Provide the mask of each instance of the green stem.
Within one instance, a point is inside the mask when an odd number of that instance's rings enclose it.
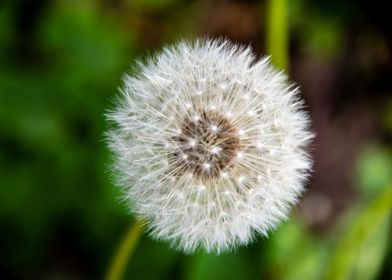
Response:
[[[266,44],[267,53],[271,55],[272,63],[280,69],[288,71],[289,64],[288,61],[288,37],[289,33],[288,26],[288,0],[269,0],[267,4],[267,11]]]
[[[106,276],[106,280],[119,280],[123,278],[125,272],[126,266],[131,258],[134,252],[140,238],[142,231],[142,226],[139,221],[135,221],[131,226],[122,241],[113,258],[107,274]]]

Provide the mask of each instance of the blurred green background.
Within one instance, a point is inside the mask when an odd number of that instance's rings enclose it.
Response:
[[[117,246],[133,220],[118,199],[118,193],[109,173],[110,155],[105,145],[103,133],[107,127],[102,114],[111,107],[121,81],[121,76],[131,65],[134,58],[157,50],[163,45],[184,37],[207,36],[224,36],[235,41],[252,45],[258,56],[266,52],[266,1],[124,0],[1,0],[0,5],[0,279],[103,279]],[[392,29],[388,2],[327,0],[321,1],[290,0],[289,5],[290,45],[290,76],[301,88],[313,121],[313,129],[317,134],[313,147],[315,163],[313,175],[306,192],[290,218],[267,238],[260,238],[249,247],[219,256],[200,254],[188,256],[170,249],[168,245],[143,236],[126,271],[127,279],[392,279],[392,247],[390,214],[392,203]]]

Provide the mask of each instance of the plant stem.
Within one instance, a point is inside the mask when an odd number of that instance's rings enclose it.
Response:
[[[266,45],[267,53],[271,55],[272,63],[280,69],[288,71],[289,64],[288,61],[288,7],[288,0],[269,0],[267,4],[267,12],[266,16],[267,20],[266,39]]]
[[[128,264],[130,259],[131,259],[142,233],[142,226],[139,221],[135,221],[131,226],[126,234],[123,239],[113,258],[107,274],[106,276],[106,280],[119,280],[123,278],[126,269],[126,265]]]

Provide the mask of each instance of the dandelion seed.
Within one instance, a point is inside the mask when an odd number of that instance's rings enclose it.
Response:
[[[211,153],[214,154],[218,154],[220,149],[219,147],[214,147],[211,149]]]
[[[121,103],[107,116],[116,127],[108,132],[109,146],[116,155],[115,170],[126,201],[134,213],[147,224],[152,237],[170,241],[173,246],[187,252],[193,252],[199,248],[209,251],[221,252],[250,242],[256,234],[264,235],[287,217],[291,207],[298,199],[303,190],[311,165],[307,147],[312,137],[308,128],[309,118],[298,95],[299,91],[289,82],[284,74],[273,69],[266,58],[256,61],[249,48],[240,47],[227,41],[213,40],[198,40],[194,42],[182,42],[166,48],[154,58],[141,65],[137,76],[125,76]]]
[[[211,129],[213,132],[217,132],[218,131],[218,127],[216,125],[212,125],[211,128]]]
[[[196,140],[194,139],[190,139],[189,142],[189,146],[194,147],[196,146]],[[186,153],[185,155],[187,156]]]
[[[209,163],[204,163],[203,166],[204,169],[209,170],[211,166],[211,164]]]

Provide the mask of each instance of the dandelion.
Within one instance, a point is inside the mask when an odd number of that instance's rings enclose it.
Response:
[[[137,217],[144,221],[152,237],[169,241],[175,247],[189,253],[199,248],[219,253],[249,243],[258,234],[265,235],[287,217],[291,207],[298,199],[304,188],[304,183],[312,163],[306,150],[312,136],[308,129],[309,119],[298,96],[299,90],[290,83],[285,75],[271,67],[268,57],[257,61],[249,48],[245,48],[223,40],[197,40],[193,42],[183,41],[173,46],[165,47],[161,53],[140,64],[136,76],[126,75],[117,107],[107,115],[114,127],[108,134],[110,148],[116,155],[115,169],[123,193],[123,197]]]

